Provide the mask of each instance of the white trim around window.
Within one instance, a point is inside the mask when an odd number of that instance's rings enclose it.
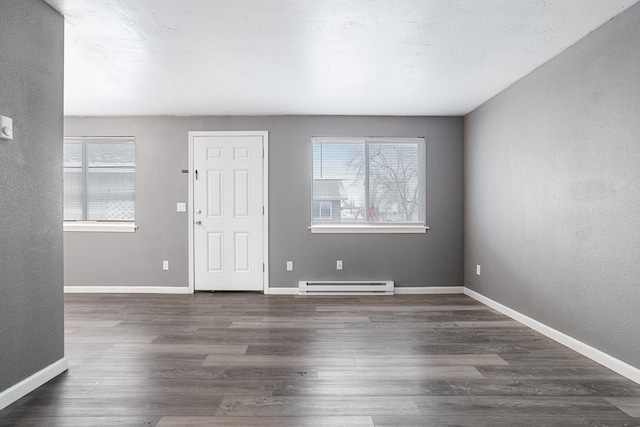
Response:
[[[364,224],[360,225],[350,224],[333,225],[327,224],[319,224],[308,227],[312,234],[332,233],[337,234],[401,234],[426,233],[429,227],[422,225],[409,225],[405,224],[399,225],[378,225]]]
[[[310,233],[425,233],[428,229],[425,222],[426,214],[426,137],[312,137],[311,218]],[[340,210],[329,218],[323,215],[319,200],[332,200],[339,201],[332,210]]]
[[[64,200],[63,219],[67,221],[86,222],[121,222],[126,223],[135,221],[135,181],[136,153],[135,137],[65,137],[63,154]]]
[[[129,233],[135,232],[138,227],[136,226],[135,222],[109,222],[87,221],[63,221],[63,231],[68,232],[106,232]]]

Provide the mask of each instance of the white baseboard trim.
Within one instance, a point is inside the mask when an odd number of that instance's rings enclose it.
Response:
[[[64,286],[64,293],[122,293],[155,294],[193,294],[189,287],[172,287],[150,286]]]
[[[62,358],[25,379],[4,391],[0,392],[0,411],[44,384],[62,373],[68,369],[68,362],[66,358]]]
[[[284,288],[280,287],[282,288],[268,288],[268,291],[264,293],[266,294],[273,295],[298,295],[299,291],[298,287]]]
[[[194,293],[187,287],[170,287],[148,286],[64,286],[64,293],[133,293],[166,294],[189,294]],[[442,287],[395,287],[394,294],[460,294],[464,293],[464,286],[444,286]],[[285,287],[275,288],[266,288],[265,294],[274,295],[299,295],[299,287],[283,288]]]
[[[640,370],[595,348],[531,318],[465,287],[463,293],[474,299],[494,309],[552,339],[608,368],[617,373],[639,384],[640,384]]]
[[[394,292],[396,294],[461,294],[465,291],[463,286],[440,286],[438,287],[395,287]]]

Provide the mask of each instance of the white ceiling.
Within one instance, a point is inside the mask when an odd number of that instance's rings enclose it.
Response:
[[[303,114],[370,115],[464,115],[633,4],[636,0],[45,0],[65,16],[65,115],[260,115]]]

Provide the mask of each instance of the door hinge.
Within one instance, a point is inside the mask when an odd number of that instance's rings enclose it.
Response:
[[[262,267],[263,273],[265,270],[265,265],[263,262]]]
[[[195,170],[195,180],[198,180],[198,170]]]
[[[262,213],[264,216],[265,212],[265,208],[263,205],[262,209]]]
[[[265,155],[265,151],[263,147],[262,152],[262,157],[263,159]]]

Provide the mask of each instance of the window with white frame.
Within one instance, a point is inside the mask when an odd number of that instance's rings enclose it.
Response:
[[[426,143],[424,138],[336,137],[313,137],[312,141],[313,165],[312,190],[312,209],[311,232],[342,232],[356,229],[365,232],[425,232],[426,190]]]
[[[313,200],[313,219],[332,219],[332,201]]]
[[[130,137],[78,138],[68,136],[64,141],[63,165],[64,169],[64,221],[72,221],[134,222],[135,218],[135,139]]]

